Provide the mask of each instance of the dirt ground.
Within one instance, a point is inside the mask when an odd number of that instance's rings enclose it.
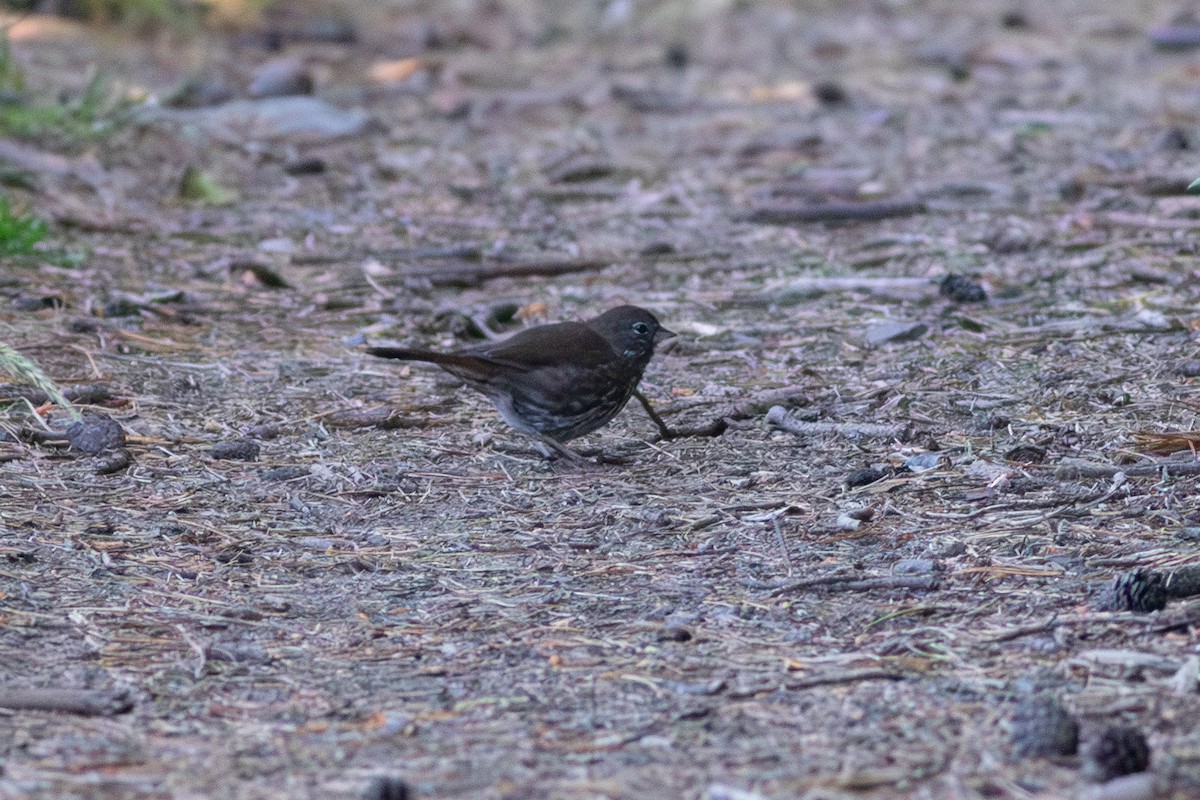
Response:
[[[615,3],[370,3],[344,20],[307,6],[205,35],[102,29],[32,15],[9,30],[30,87],[78,92],[98,70],[117,92],[163,100],[188,79],[233,89],[234,102],[192,109],[132,108],[118,130],[94,142],[10,139],[0,157],[35,168],[9,195],[51,222],[50,246],[84,258],[0,266],[0,339],[37,361],[90,412],[110,413],[126,431],[133,463],[106,475],[95,458],[38,438],[27,402],[7,410],[0,460],[0,689],[80,690],[133,705],[118,715],[0,708],[0,798],[360,798],[379,776],[406,780],[417,798],[772,798],[1200,798],[1200,608],[1184,596],[1151,613],[1099,610],[1097,593],[1120,574],[1200,564],[1199,474],[1193,452],[1151,453],[1139,433],[1200,429],[1199,201],[1182,190],[1200,171],[1200,49],[1159,47],[1181,3],[931,1]],[[636,404],[578,446],[605,461],[587,470],[545,461],[477,396],[434,368],[365,358],[366,341],[450,348],[534,322],[586,317],[625,301],[648,307],[681,336],[654,359],[641,386],[671,426],[695,430],[726,419],[725,433],[664,440]],[[296,58],[341,132],[269,129],[244,89],[277,58]],[[1049,696],[1079,722],[1082,755],[1032,756],[1012,734],[1020,704]],[[1099,787],[1088,778],[1089,749],[1109,725],[1136,726],[1150,744],[1151,775]],[[234,195],[180,199],[189,166]],[[950,273],[986,290],[987,300],[939,290]]]

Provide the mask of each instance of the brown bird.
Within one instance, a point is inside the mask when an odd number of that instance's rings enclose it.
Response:
[[[650,311],[629,305],[615,308],[585,322],[564,322],[528,328],[506,339],[447,353],[394,347],[368,347],[366,353],[381,357],[434,363],[487,396],[510,426],[538,441],[547,457],[551,450],[574,460],[580,457],[561,443],[594,431],[614,419],[632,395],[659,341],[676,335],[663,327]]]

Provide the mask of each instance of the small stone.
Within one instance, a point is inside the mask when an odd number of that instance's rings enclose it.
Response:
[[[963,541],[956,540],[947,543],[939,548],[931,550],[930,554],[940,559],[954,558],[966,554],[968,550],[967,546]]]
[[[71,447],[90,455],[96,455],[103,452],[123,448],[125,443],[125,434],[119,423],[104,413],[84,414],[84,416],[67,427],[66,434]]]
[[[683,42],[673,42],[668,45],[666,49],[664,59],[667,65],[672,69],[681,70],[687,67],[690,59],[688,48]]]
[[[63,308],[66,304],[62,297],[55,295],[33,295],[19,294],[11,300],[14,308],[19,311],[34,312],[49,309]]]
[[[904,461],[904,468],[911,472],[916,473],[926,472],[936,469],[943,468],[949,465],[949,461],[944,454],[933,452],[917,453]]]
[[[1032,444],[1020,444],[1007,451],[1004,455],[1005,459],[1012,462],[1028,464],[1039,464],[1044,462],[1047,454],[1045,448]]]
[[[925,575],[934,573],[936,569],[936,563],[933,559],[915,558],[903,559],[895,563],[892,568],[893,574],[900,575]]]
[[[1182,566],[1167,575],[1165,589],[1168,596],[1172,598],[1182,598],[1200,595],[1200,566]]]
[[[218,460],[230,460],[253,461],[257,460],[260,452],[260,447],[257,442],[247,439],[238,439],[219,442],[214,445],[209,453],[211,457]]]
[[[316,144],[359,135],[366,130],[370,117],[362,110],[344,110],[318,98],[306,96],[287,96],[234,101],[210,108],[184,109],[147,108],[138,112],[139,118],[153,124],[180,126],[227,143],[282,141],[298,144]]]
[[[1000,23],[1002,27],[1015,30],[1028,28],[1030,24],[1028,19],[1024,12],[1020,9],[1010,9],[1002,13]]]
[[[884,470],[870,467],[855,470],[848,474],[845,480],[845,484],[848,489],[869,485],[885,478],[887,474]]]
[[[1014,715],[1012,726],[1012,739],[1016,757],[1045,757],[1074,755],[1078,750],[1079,723],[1061,705],[1055,698],[1045,695],[1038,695],[1024,699]]]
[[[312,94],[314,87],[313,77],[303,63],[296,59],[286,58],[268,62],[259,68],[248,88],[249,95],[254,98],[277,97]]]
[[[866,340],[869,345],[875,346],[889,342],[906,342],[918,339],[925,335],[928,330],[928,326],[922,323],[904,322],[885,322],[870,327],[866,333]]]
[[[1200,360],[1190,360],[1182,363],[1176,369],[1176,373],[1181,377],[1187,378],[1200,377]]]
[[[856,531],[862,524],[862,520],[853,517],[848,514],[843,513],[838,515],[834,523],[835,527],[841,530]]]
[[[252,427],[246,430],[246,436],[250,438],[262,440],[270,440],[280,436],[280,430],[278,426],[273,424],[260,424]]]
[[[1164,577],[1161,573],[1150,570],[1137,570],[1117,576],[1098,596],[1096,606],[1101,611],[1133,611],[1139,613],[1146,613],[1163,609],[1167,602],[1167,592]]]
[[[835,81],[822,81],[817,83],[813,87],[813,93],[817,100],[826,105],[840,105],[848,102],[848,95],[844,87],[839,83]]]
[[[667,625],[660,630],[657,637],[659,641],[687,642],[693,640],[693,634],[685,627],[677,625]]]
[[[309,475],[311,471],[308,466],[300,465],[285,465],[259,471],[259,478],[265,481],[280,482],[293,480]]]
[[[852,489],[861,486],[868,486],[877,481],[881,481],[889,475],[884,470],[873,467],[863,467],[865,468],[853,470],[851,474],[846,476],[846,489]]]
[[[191,109],[215,106],[233,100],[234,92],[232,88],[220,80],[201,77],[194,77],[186,81],[172,94],[164,100],[164,105],[171,108],[186,109]]]
[[[293,176],[303,176],[323,174],[327,171],[328,166],[324,159],[317,157],[307,157],[294,160],[284,165],[283,170],[286,174]]]
[[[134,462],[128,449],[122,447],[97,454],[94,464],[95,472],[102,475],[118,473],[128,467]]]
[[[1150,764],[1150,748],[1143,734],[1138,729],[1128,726],[1110,726],[1104,730],[1096,740],[1090,744],[1085,753],[1083,772],[1090,779],[1100,784],[1118,777],[1146,771]]]
[[[980,303],[987,301],[987,294],[983,287],[977,282],[965,276],[951,273],[945,276],[939,284],[939,292],[942,296],[959,303]]]
[[[367,789],[363,796],[363,800],[412,800],[415,796],[403,779],[391,777],[381,777],[375,779]]]

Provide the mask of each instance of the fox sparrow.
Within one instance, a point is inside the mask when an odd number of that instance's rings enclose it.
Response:
[[[620,412],[632,395],[659,341],[674,336],[647,310],[633,306],[619,306],[585,322],[564,322],[528,328],[504,340],[447,353],[392,347],[370,347],[365,351],[374,356],[434,363],[489,397],[506,423],[540,442],[546,455],[552,450],[575,460],[579,457],[560,443],[601,428]]]

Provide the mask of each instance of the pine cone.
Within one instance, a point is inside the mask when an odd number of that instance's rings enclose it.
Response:
[[[1098,609],[1106,611],[1131,611],[1142,613],[1164,609],[1166,605],[1167,595],[1164,578],[1161,573],[1150,570],[1137,570],[1119,576],[1107,587],[1102,591],[1097,600]]]
[[[1027,697],[1016,710],[1012,724],[1012,739],[1016,757],[1046,757],[1072,755],[1077,752],[1079,727],[1077,722],[1054,697],[1046,695]]]
[[[1089,746],[1085,755],[1084,773],[1092,780],[1098,782],[1105,782],[1117,777],[1146,771],[1150,764],[1150,750],[1144,735],[1136,728],[1124,726],[1110,726]]]

